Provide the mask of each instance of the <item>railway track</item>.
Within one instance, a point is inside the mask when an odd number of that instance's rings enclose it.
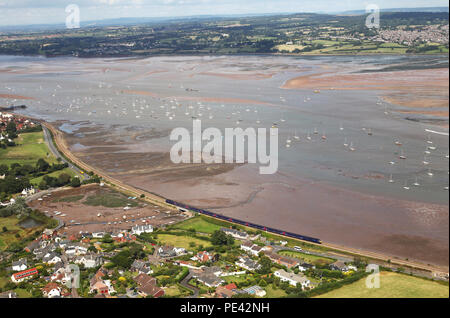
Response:
[[[65,155],[70,161],[80,168],[86,171],[91,171],[101,177],[106,181],[125,192],[137,197],[144,195],[143,200],[159,206],[170,207],[175,207],[180,208],[175,205],[167,204],[166,198],[131,186],[111,177],[106,173],[100,169],[95,168],[78,159],[77,157],[73,155],[64,139],[63,134],[49,123],[42,122],[42,125],[49,129],[53,133],[54,141],[59,151]],[[446,273],[448,272],[448,268],[441,267],[417,262],[398,259],[379,253],[364,251],[357,249],[345,247],[321,241],[320,242],[306,241],[307,243],[328,248],[340,252],[348,253],[356,256],[373,259],[395,265],[408,267],[431,272]],[[233,223],[228,220],[222,220],[226,222]],[[283,236],[283,234],[274,233],[277,235]],[[215,217],[207,215],[205,216],[214,218]]]

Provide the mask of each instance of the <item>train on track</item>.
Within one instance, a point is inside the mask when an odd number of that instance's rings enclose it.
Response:
[[[177,207],[184,210],[189,210],[212,217],[223,220],[229,222],[234,223],[252,228],[280,235],[318,244],[321,244],[322,242],[320,239],[289,232],[276,229],[241,220],[234,218],[227,217],[220,214],[197,208],[181,203],[171,200],[167,199],[166,203]]]

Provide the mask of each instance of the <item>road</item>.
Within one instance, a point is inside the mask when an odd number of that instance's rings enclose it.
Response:
[[[194,292],[195,293],[187,298],[197,298],[199,294],[199,289],[187,283],[192,279],[193,276],[191,272],[189,272],[189,274],[180,282],[180,286],[181,285],[186,288]]]
[[[60,158],[62,162],[66,163],[68,164],[70,169],[79,177],[80,181],[84,181],[90,177],[81,171],[81,170],[74,166],[62,156],[58,149],[55,146],[52,140],[51,135],[47,127],[43,125],[43,127],[42,125],[43,131],[44,139],[48,146],[51,152],[56,158]]]

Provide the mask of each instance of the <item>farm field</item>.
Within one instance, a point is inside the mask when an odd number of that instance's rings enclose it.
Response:
[[[175,224],[175,228],[185,230],[194,229],[198,232],[206,233],[211,234],[215,232],[213,231],[220,230],[221,226],[210,222],[206,219],[203,217],[195,217],[182,222],[176,225]]]
[[[381,272],[379,289],[368,289],[365,285],[365,278],[354,283],[324,294],[317,297],[319,298],[449,298],[449,286],[436,282],[431,281],[416,277],[390,272]]]
[[[50,153],[46,144],[43,136],[43,132],[33,132],[31,133],[26,133],[20,134],[18,138],[15,141],[17,145],[14,147],[9,147],[5,149],[0,149],[0,159],[2,163],[9,165],[13,163],[18,163],[22,165],[29,164],[33,166],[36,164],[37,160],[41,158],[44,159],[51,164],[57,162],[55,157]]]

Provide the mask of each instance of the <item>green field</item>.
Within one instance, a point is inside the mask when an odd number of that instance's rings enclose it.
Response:
[[[57,162],[55,157],[50,153],[48,147],[44,141],[43,132],[35,132],[29,133],[20,134],[18,138],[15,141],[17,145],[14,147],[8,147],[5,149],[0,149],[0,162],[9,165],[13,163],[18,163],[22,165],[27,164],[34,166],[38,159],[42,158],[51,164]]]
[[[420,278],[407,275],[390,272],[381,272],[380,281],[380,288],[376,289],[377,288],[370,289],[365,286],[365,278],[346,286],[319,296],[321,298],[449,298],[449,286],[439,283]]]
[[[159,234],[157,240],[162,242],[168,245],[171,245],[177,247],[181,247],[187,249],[192,249],[189,244],[192,242],[196,244],[196,246],[203,245],[203,247],[208,247],[212,244],[208,241],[195,238],[187,236],[181,236],[166,234]]]
[[[276,289],[271,285],[268,285],[268,286],[264,288],[266,292],[266,296],[264,297],[271,298],[281,298],[286,296],[287,295],[285,291],[280,288]]]
[[[74,171],[69,168],[65,168],[65,169],[60,170],[52,172],[53,173],[46,174],[47,176],[57,178],[62,174],[64,173],[69,175],[71,177],[75,176],[75,175]],[[34,178],[30,180],[30,184],[31,183],[35,185],[39,185],[39,183],[43,180],[44,176],[39,176],[41,177]]]
[[[278,254],[303,260],[304,261],[308,263],[311,263],[315,265],[326,265],[335,262],[336,260],[334,259],[312,255],[304,253],[292,251],[283,250],[278,253]]]
[[[211,234],[220,229],[222,226],[208,222],[208,220],[202,217],[195,217],[182,222],[181,222],[176,225],[175,224],[175,228],[185,230],[194,229],[199,232]]]
[[[11,243],[16,242],[20,242],[25,238],[32,234],[36,231],[42,231],[45,227],[45,225],[40,226],[26,229],[19,226],[20,220],[15,216],[8,217],[0,217],[0,250],[6,249]],[[3,227],[7,228],[7,232],[3,232]],[[16,238],[16,234],[20,234],[20,238]]]

